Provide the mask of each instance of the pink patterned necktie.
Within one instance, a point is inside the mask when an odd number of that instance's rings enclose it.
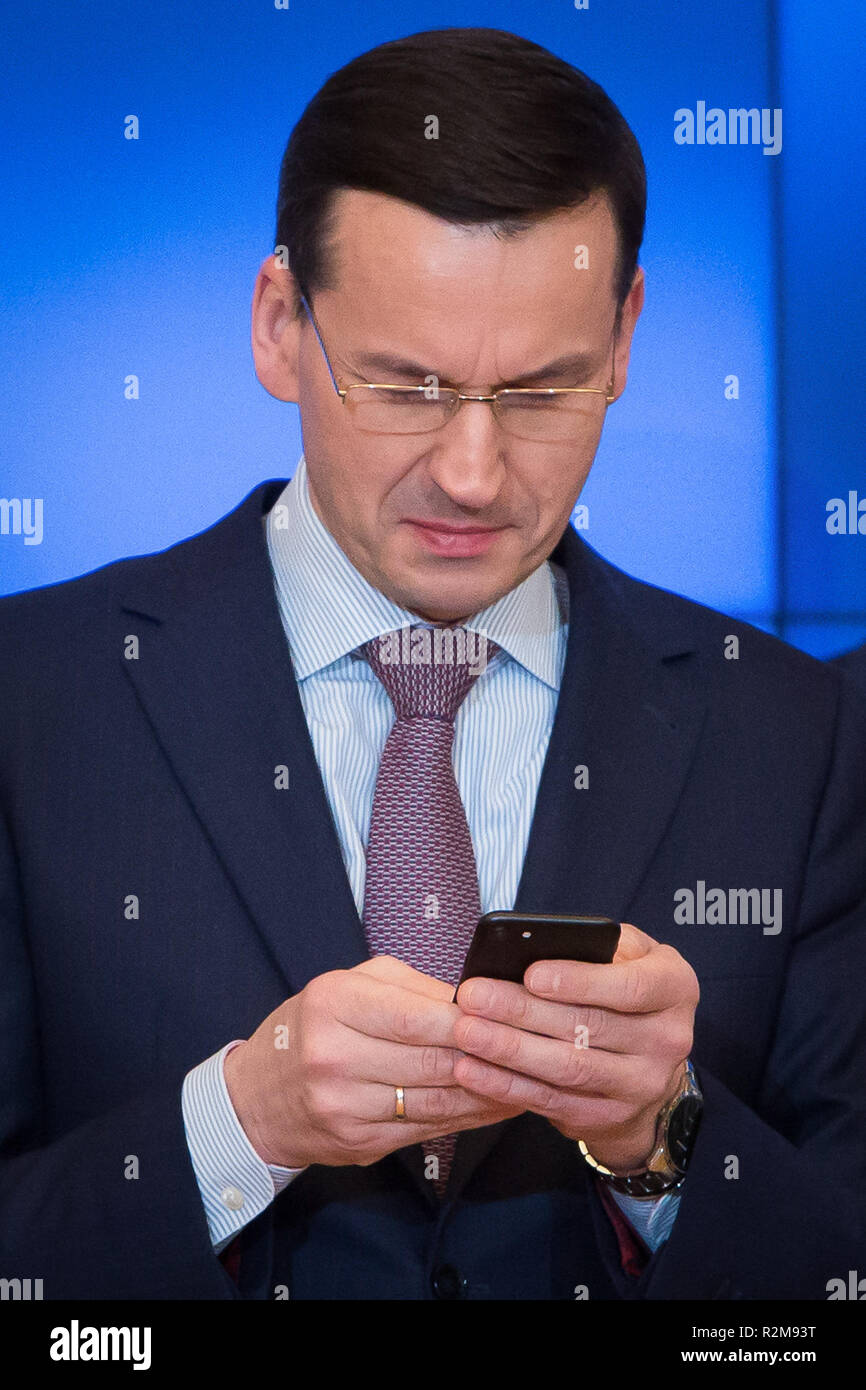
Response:
[[[397,715],[382,753],[375,789],[367,851],[363,921],[370,954],[392,954],[421,972],[456,985],[480,912],[477,870],[469,828],[451,764],[456,712],[477,678],[499,647],[488,639],[460,628],[434,629],[413,626],[372,640],[359,649],[387,690]],[[456,1140],[454,1133],[423,1143],[425,1158],[435,1156],[437,1163],[429,1166],[437,1196],[445,1192]],[[411,1119],[411,1090],[405,1102]]]

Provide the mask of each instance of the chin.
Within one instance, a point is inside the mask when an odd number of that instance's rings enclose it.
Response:
[[[416,596],[409,602],[405,606],[435,622],[447,622],[457,619],[464,619],[491,605],[499,595],[496,590],[485,592],[467,591],[455,592],[452,598],[444,595],[441,588],[432,594]]]
[[[418,590],[419,568],[410,565],[403,573],[388,577],[390,593],[401,606],[425,616],[431,621],[450,621],[457,615],[464,617],[472,615],[489,606],[517,584],[521,576],[502,574],[481,576],[477,570],[474,576],[465,575],[462,582],[455,574],[449,582],[434,580],[426,590]]]

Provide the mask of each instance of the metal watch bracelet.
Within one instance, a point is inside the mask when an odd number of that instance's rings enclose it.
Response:
[[[703,1107],[703,1099],[691,1061],[687,1059],[682,1086],[660,1111],[657,1122],[655,1145],[643,1169],[629,1173],[617,1173],[597,1161],[590,1153],[584,1141],[578,1141],[580,1152],[600,1180],[616,1191],[635,1198],[653,1199],[677,1188],[683,1182]]]

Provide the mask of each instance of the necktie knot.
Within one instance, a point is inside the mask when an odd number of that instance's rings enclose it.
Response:
[[[398,720],[429,718],[453,723],[461,703],[498,648],[489,638],[460,626],[432,628],[416,625],[389,632],[364,644],[359,650],[387,690]]]

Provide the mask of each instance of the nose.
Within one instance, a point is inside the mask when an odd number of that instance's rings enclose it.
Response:
[[[455,503],[468,509],[481,511],[492,503],[500,493],[505,479],[508,441],[495,418],[491,403],[463,400],[452,419],[431,437],[429,470],[432,478]],[[480,390],[470,393],[467,387],[467,394],[486,394]]]

